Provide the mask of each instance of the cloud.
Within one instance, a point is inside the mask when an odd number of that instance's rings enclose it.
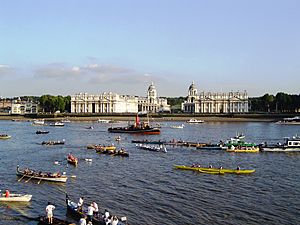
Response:
[[[65,79],[69,78],[73,78],[82,74],[81,73],[80,67],[75,66],[71,67],[61,63],[52,63],[54,64],[50,64],[43,66],[42,66],[36,69],[34,73],[34,76],[38,78],[56,78],[54,79],[61,78]]]

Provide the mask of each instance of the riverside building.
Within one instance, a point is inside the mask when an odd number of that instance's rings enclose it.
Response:
[[[214,114],[223,113],[248,113],[248,95],[246,91],[242,92],[236,92],[220,93],[202,92],[198,94],[198,91],[193,81],[189,88],[188,93],[187,100],[182,103],[182,111],[186,113],[210,113]]]
[[[141,111],[145,111],[154,113],[162,111],[166,112],[170,112],[170,107],[167,103],[167,99],[157,97],[157,92],[155,87],[152,83],[149,87],[147,93],[147,97],[141,97],[126,95],[120,95],[116,93],[109,92],[105,92],[97,95],[93,95],[85,93],[81,93],[71,96],[71,113],[137,113]]]

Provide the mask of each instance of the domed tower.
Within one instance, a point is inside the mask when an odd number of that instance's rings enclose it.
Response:
[[[194,83],[194,80],[191,85],[189,87],[188,96],[196,96],[197,94],[197,89]]]
[[[151,101],[149,102],[153,102],[157,97],[157,92],[155,87],[153,83],[154,82],[152,82],[148,89],[147,96],[147,98]]]

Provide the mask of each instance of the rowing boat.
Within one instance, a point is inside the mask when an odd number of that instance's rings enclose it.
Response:
[[[73,165],[76,166],[77,166],[78,162],[78,158],[77,158],[73,155],[69,153],[67,157],[67,161],[68,163]]]
[[[227,169],[221,168],[223,169],[218,168],[214,168],[198,167],[189,166],[181,165],[174,165],[174,168],[178,169],[187,170],[197,171],[202,172],[202,171],[209,172],[220,172],[224,173],[239,174],[250,174],[255,172],[254,168],[253,170],[231,169]]]
[[[17,175],[22,177],[23,178],[29,178],[28,180],[32,179],[36,179],[42,181],[40,180],[46,181],[57,182],[61,182],[65,183],[67,180],[67,176],[65,175],[60,175],[60,173],[48,173],[38,172],[28,169],[20,170],[18,164],[17,169]]]
[[[7,196],[6,198],[5,194],[1,194],[0,197],[0,202],[29,202],[31,200],[32,196],[33,195],[25,194],[14,194],[10,193],[8,198]]]
[[[11,136],[6,134],[0,134],[0,139],[4,140],[12,138],[11,137]]]
[[[258,153],[260,149],[258,148],[260,147],[257,147],[253,148],[241,148],[229,149],[225,150],[228,152],[243,153]]]

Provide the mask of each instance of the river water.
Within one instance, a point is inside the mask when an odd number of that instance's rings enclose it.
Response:
[[[0,190],[8,189],[16,193],[26,193],[34,195],[29,204],[0,204],[0,224],[8,224],[19,225],[37,223],[28,219],[43,215],[48,201],[57,206],[54,212],[55,216],[72,221],[66,214],[65,197],[66,192],[76,202],[80,196],[85,196],[85,202],[90,203],[93,199],[99,204],[101,212],[105,208],[114,214],[127,217],[131,225],[147,224],[151,225],[224,224],[232,225],[247,224],[255,225],[262,224],[273,224],[290,225],[300,224],[300,181],[299,177],[300,167],[300,154],[272,153],[228,153],[224,151],[207,151],[183,147],[167,147],[168,153],[160,153],[137,149],[131,140],[136,139],[170,140],[174,139],[199,142],[216,142],[227,139],[242,131],[246,136],[246,141],[258,143],[265,141],[272,143],[282,142],[283,137],[290,137],[300,132],[300,126],[292,125],[280,125],[272,123],[256,122],[222,123],[186,124],[183,129],[171,129],[170,125],[180,125],[182,122],[168,122],[162,123],[161,135],[145,136],[135,136],[128,134],[121,134],[122,141],[115,143],[116,134],[107,133],[108,124],[81,122],[68,123],[65,127],[34,126],[29,122],[0,121],[0,133],[7,133],[13,137],[8,140],[0,140]],[[15,171],[18,164],[22,168],[27,167],[40,171],[64,171],[69,175],[77,178],[69,178],[66,184],[56,184],[31,180],[26,183],[26,179],[19,181]],[[257,169],[253,175],[214,175],[173,169],[173,164],[182,164],[189,165],[193,163],[198,163],[205,166],[211,164],[216,167],[234,168],[238,165],[243,169]],[[124,147],[129,153],[131,157],[125,158],[97,154],[92,150],[86,149],[87,144],[108,144],[113,143],[118,147]],[[67,164],[65,158],[70,152],[79,158],[78,168]],[[66,141],[65,145],[49,146],[41,146],[42,141],[63,139]],[[50,134],[42,135],[35,135],[37,129],[49,130]],[[84,158],[92,158],[92,163],[85,162]],[[85,129],[90,126],[94,126],[93,130]],[[54,161],[60,161],[59,165],[55,165]],[[125,126],[125,123],[116,125]]]

